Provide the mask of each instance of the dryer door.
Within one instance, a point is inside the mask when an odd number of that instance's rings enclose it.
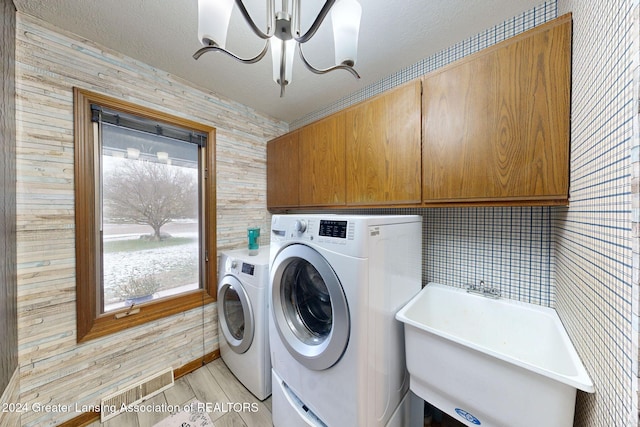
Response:
[[[346,348],[348,342],[350,329],[350,319],[347,301],[339,279],[330,265],[318,252],[305,245],[296,244],[284,248],[274,259],[271,272],[271,296],[273,320],[279,335],[290,354],[303,365],[314,370],[323,370],[332,366],[340,359]]]
[[[218,286],[218,306],[220,327],[224,336],[230,347],[233,351],[240,354],[246,352],[252,343],[255,326],[254,316],[247,293],[239,280],[235,277],[227,274],[221,281]]]

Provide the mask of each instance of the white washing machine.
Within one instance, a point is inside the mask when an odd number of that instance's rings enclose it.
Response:
[[[220,259],[220,266],[217,298],[218,304],[218,319],[219,341],[221,357],[230,370],[247,389],[260,400],[266,399],[271,393],[271,368],[268,331],[269,247],[263,247],[256,256],[250,256],[247,249],[222,252]]]
[[[272,413],[274,427],[322,426],[337,427],[404,427],[410,424],[409,378],[405,366],[403,325],[395,319],[395,313],[421,289],[422,237],[422,219],[415,216],[273,215],[272,220],[270,267],[270,317],[269,321],[272,365]]]

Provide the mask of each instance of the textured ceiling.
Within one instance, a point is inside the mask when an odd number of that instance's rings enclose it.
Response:
[[[290,122],[329,104],[439,51],[540,4],[540,0],[360,0],[363,10],[356,68],[363,78],[356,80],[348,72],[339,70],[326,75],[316,75],[306,70],[297,56],[294,61],[293,82],[287,87],[285,98],[280,98],[279,86],[272,81],[270,53],[258,64],[244,65],[220,53],[207,53],[197,61],[191,56],[200,46],[197,38],[197,0],[13,0],[19,11],[42,19],[54,25],[189,81],[198,86],[234,100],[275,118]],[[250,32],[239,12],[234,9],[226,47],[239,55],[247,57],[255,55],[262,47],[261,41]],[[305,55],[315,67],[324,68],[333,65],[333,40],[329,16],[314,38],[305,45]],[[302,0],[302,31],[306,30],[323,4],[324,0]],[[264,29],[265,0],[245,0],[245,5],[258,25]]]

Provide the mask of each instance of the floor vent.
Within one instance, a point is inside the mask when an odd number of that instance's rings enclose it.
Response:
[[[122,412],[126,408],[137,404],[171,387],[174,383],[173,368],[169,368],[139,382],[102,399],[101,402],[101,422],[104,422]]]

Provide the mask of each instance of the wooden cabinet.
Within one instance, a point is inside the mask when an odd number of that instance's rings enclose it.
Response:
[[[269,142],[267,146],[267,207],[272,208],[361,206],[411,204],[417,205],[421,202],[420,119],[420,80],[415,81],[306,126],[298,130]]]
[[[345,204],[345,115],[342,111],[304,127],[299,132],[299,155],[300,163],[299,198],[300,206],[340,206]]]
[[[299,206],[299,178],[300,174],[299,155],[299,132],[295,131],[272,140],[267,145],[267,208],[286,208]]]
[[[425,203],[485,202],[489,203],[506,201],[549,204],[566,203],[568,199],[571,34],[571,15],[567,15],[427,75],[423,79],[423,199]]]
[[[569,14],[449,65],[405,85],[377,96],[270,142],[267,147],[267,203],[269,208],[310,207],[516,205],[564,204],[568,202],[571,60],[571,18]]]
[[[421,137],[420,122],[421,82],[417,80],[350,108],[346,112],[346,196],[348,205],[415,204],[421,202]]]
[[[267,208],[272,209],[303,207],[341,206],[345,204],[345,174],[344,113],[339,113],[267,142]]]

